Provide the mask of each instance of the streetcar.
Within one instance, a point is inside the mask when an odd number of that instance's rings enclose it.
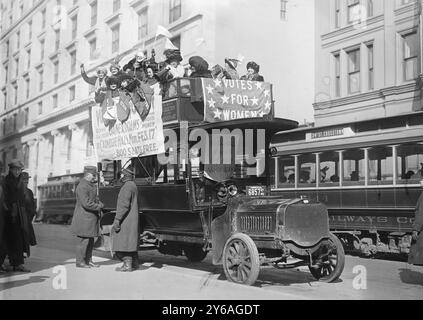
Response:
[[[177,144],[167,145],[163,154],[133,157],[128,160],[118,159],[103,159],[98,165],[100,171],[99,186],[99,198],[105,204],[101,221],[104,244],[110,244],[110,226],[113,222],[120,186],[119,173],[122,168],[130,165],[135,172],[135,182],[139,191],[138,197],[140,220],[140,246],[153,246],[161,253],[175,256],[184,255],[190,262],[201,262],[210,251],[214,265],[221,265],[228,280],[239,284],[252,285],[257,281],[261,266],[272,266],[282,269],[307,266],[314,277],[320,281],[333,282],[341,276],[344,266],[344,251],[341,242],[329,229],[328,213],[325,204],[299,197],[284,197],[271,195],[271,176],[270,163],[272,159],[269,146],[273,136],[278,132],[298,128],[298,122],[274,117],[273,100],[270,113],[262,116],[214,121],[204,121],[206,99],[194,99],[194,87],[203,93],[204,79],[176,79],[171,82],[172,93],[164,96],[163,105],[163,123],[165,132],[174,132],[177,138]],[[162,156],[174,160],[166,163],[161,162]],[[197,136],[194,140],[185,141],[184,136]],[[199,141],[206,136],[206,142],[199,148]]]
[[[39,195],[38,216],[37,220],[45,223],[64,224],[70,224],[71,222],[76,202],[75,191],[80,179],[82,178],[83,174],[73,174],[49,177],[47,183],[38,186]]]
[[[346,250],[370,256],[381,254],[392,254],[406,256],[410,250],[412,226],[417,200],[421,192],[420,181],[423,177],[422,173],[423,163],[423,112],[415,112],[406,114],[377,119],[319,127],[305,127],[278,133],[273,138],[270,147],[272,151],[272,194],[287,198],[303,197],[324,203],[328,209],[331,229],[341,240]]]

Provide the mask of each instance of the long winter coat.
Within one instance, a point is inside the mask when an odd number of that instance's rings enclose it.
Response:
[[[74,235],[81,237],[99,237],[99,211],[101,206],[97,196],[97,190],[95,184],[90,182],[85,179],[81,179],[76,189],[76,206],[75,208],[71,226],[71,230]]]
[[[37,244],[34,229],[32,223],[33,218],[36,216],[36,204],[34,196],[32,190],[28,188],[26,188],[24,192],[25,198],[25,205],[26,213],[28,217],[28,224],[29,238],[29,242],[31,246],[35,246]]]
[[[137,194],[138,192],[135,183],[131,180],[126,180],[121,188],[118,196],[116,214],[115,219],[120,220],[120,231],[112,234],[112,250],[115,252],[133,252],[138,251],[139,235],[139,219]]]
[[[412,244],[409,256],[409,264],[423,265],[423,191],[417,202],[415,217],[415,220],[413,224],[413,231],[417,231],[420,232],[419,236],[416,242]]]

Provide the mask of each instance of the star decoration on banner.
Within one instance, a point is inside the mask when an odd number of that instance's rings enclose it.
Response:
[[[255,96],[251,99],[250,99],[252,102],[252,106],[257,105],[258,105],[258,100]]]
[[[268,100],[265,104],[265,108],[264,111],[269,112],[270,110],[271,104]]]
[[[214,88],[209,85],[207,88],[206,86],[206,88],[208,92],[208,94],[213,94],[213,92]]]
[[[222,87],[222,85],[221,80],[217,79],[213,80],[215,84],[215,87]]]
[[[212,112],[214,112],[214,117],[220,119],[221,117],[222,112],[218,109],[216,109]]]
[[[226,104],[224,103],[228,104],[229,102],[229,98],[229,97],[225,95],[227,94],[224,95],[220,98],[222,98],[222,104]]]
[[[209,101],[208,99],[209,106],[210,108],[214,108],[215,107],[215,103],[216,103],[213,99],[212,97]]]
[[[262,89],[262,82],[256,82],[256,85],[257,89]]]
[[[265,89],[264,94],[265,97],[269,97],[270,93],[270,90],[266,90]]]

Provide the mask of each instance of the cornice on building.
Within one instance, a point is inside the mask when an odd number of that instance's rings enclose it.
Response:
[[[397,95],[411,92],[423,89],[422,88],[422,81],[419,80],[398,86],[388,87],[373,91],[349,96],[322,102],[314,103],[312,107],[316,110],[319,110],[331,108],[368,101],[376,99],[385,98],[388,96]]]

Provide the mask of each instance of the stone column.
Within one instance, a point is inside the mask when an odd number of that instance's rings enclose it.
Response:
[[[56,176],[65,174],[64,169],[64,164],[67,158],[63,158],[64,139],[64,135],[62,131],[57,129],[51,132],[51,134],[54,140],[53,145],[53,156],[52,167],[51,172],[53,172],[53,176]]]
[[[84,126],[80,123],[76,124],[72,124],[67,127],[72,131],[72,142],[71,153],[72,151],[71,158],[72,160],[70,166],[71,173],[79,173],[83,172],[84,161],[86,154],[86,137],[84,131]]]
[[[27,142],[28,148],[27,152],[29,153],[28,156],[28,165],[27,170],[32,178],[30,179],[28,187],[35,193],[34,186],[34,181],[36,181],[36,175],[37,177],[36,169],[35,164],[36,166],[36,155],[37,157],[36,151],[37,145],[37,141],[36,139],[32,139]]]

